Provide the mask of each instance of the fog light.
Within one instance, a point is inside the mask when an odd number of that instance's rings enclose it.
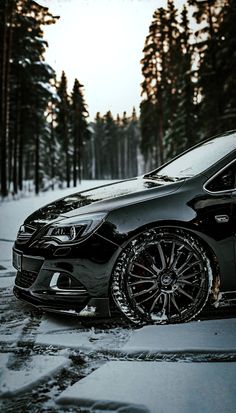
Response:
[[[60,274],[61,273],[57,272],[55,273],[54,273],[51,279],[50,284],[50,288],[55,289],[53,288],[57,288],[57,285],[58,279],[60,275]]]
[[[68,276],[64,274],[60,274],[59,279],[58,277],[57,284],[58,288],[63,289],[67,289],[71,287],[71,278]]]
[[[76,280],[68,274],[65,273],[55,272],[52,276],[51,280],[49,285],[50,289],[56,292],[56,294],[79,294],[77,293],[83,294],[87,293],[87,292],[83,285]]]
[[[50,288],[55,289],[62,289],[62,290],[66,289],[70,289],[72,286],[72,281],[69,275],[68,275],[64,273],[57,272],[53,274],[50,284]]]

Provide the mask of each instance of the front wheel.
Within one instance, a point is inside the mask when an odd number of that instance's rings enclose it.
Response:
[[[189,321],[199,313],[207,301],[212,283],[212,271],[209,259],[200,243],[187,232],[179,229],[163,229],[159,228],[146,231],[133,239],[123,251],[117,261],[113,272],[111,284],[111,293],[115,303],[120,311],[131,321],[137,324],[155,323],[177,323]]]

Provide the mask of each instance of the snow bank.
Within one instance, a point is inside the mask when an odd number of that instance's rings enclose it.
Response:
[[[173,325],[146,326],[138,330],[127,330],[120,328],[116,328],[105,330],[97,330],[93,328],[83,330],[77,318],[51,318],[47,315],[41,323],[38,329],[36,340],[38,344],[80,349],[84,351],[106,351],[119,352],[126,355],[146,353],[148,354],[196,352],[236,352],[236,319],[208,320],[204,321]]]
[[[36,343],[40,345],[53,346],[61,348],[78,349],[85,352],[98,351],[108,351],[106,350],[118,351],[123,345],[124,341],[128,340],[131,332],[118,327],[105,330],[100,330],[92,328],[89,329],[81,327],[79,320],[75,318],[66,318],[51,319],[48,315],[42,320],[37,332]]]
[[[12,288],[14,284],[15,277],[13,276],[3,276],[2,271],[0,271],[0,288],[7,288],[11,287]]]
[[[122,352],[128,353],[144,352],[151,353],[197,351],[221,351],[232,352],[236,351],[236,319],[223,319],[221,320],[209,320],[198,322],[196,321],[184,324],[169,325],[147,326],[133,332],[129,340],[122,349]]]
[[[67,358],[60,356],[42,356],[40,355],[32,356],[26,365],[18,371],[19,370],[12,370],[8,367],[11,362],[11,358],[15,355],[5,354],[0,354],[0,360],[1,370],[0,374],[1,376],[1,380],[0,395],[4,397],[5,396],[9,396],[25,390],[32,387],[49,376],[54,374],[61,369],[69,365],[69,361]]]
[[[1,241],[1,238],[0,241],[0,262],[1,268],[2,268],[8,271],[8,270],[12,271],[13,269],[12,265],[11,264],[12,252],[13,242],[9,242]],[[1,228],[0,226],[0,230],[1,232]]]
[[[29,322],[29,318],[18,320],[15,316],[14,319],[7,322],[5,325],[3,322],[0,328],[0,342],[5,343],[13,343],[14,346],[17,345],[17,341],[21,339],[23,330],[27,326]],[[4,310],[1,305],[1,310],[5,311]]]
[[[136,362],[117,361],[107,363],[88,376],[62,392],[56,402],[67,405],[75,405],[82,408],[88,407],[93,411],[105,412],[140,413],[220,413],[224,412],[235,413],[236,399],[235,387],[236,373],[236,363],[198,363]]]

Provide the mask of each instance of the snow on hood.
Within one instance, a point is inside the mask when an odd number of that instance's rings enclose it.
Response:
[[[58,218],[59,216],[68,217],[89,212],[108,211],[117,207],[124,206],[131,203],[137,202],[139,200],[161,195],[164,191],[165,194],[176,190],[184,182],[167,182],[156,180],[152,180],[141,177],[139,177],[101,186],[80,192],[69,195],[53,202],[36,211],[27,218],[26,222],[31,222],[36,220],[41,222],[45,221],[45,223]]]

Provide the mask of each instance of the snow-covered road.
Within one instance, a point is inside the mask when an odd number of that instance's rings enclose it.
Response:
[[[44,314],[17,300],[12,294],[15,272],[11,265],[11,247],[18,228],[25,217],[35,209],[55,198],[74,192],[74,188],[15,201],[8,201],[0,204],[0,313],[1,317],[0,336],[1,351],[0,356],[0,393],[1,397],[0,411],[12,413],[67,412],[180,413],[216,413],[221,412],[234,413],[236,408],[236,319],[231,312],[231,317],[219,319],[202,317],[190,323],[178,325],[145,326],[136,330],[116,320],[95,322],[89,321],[81,323],[78,319]]]

